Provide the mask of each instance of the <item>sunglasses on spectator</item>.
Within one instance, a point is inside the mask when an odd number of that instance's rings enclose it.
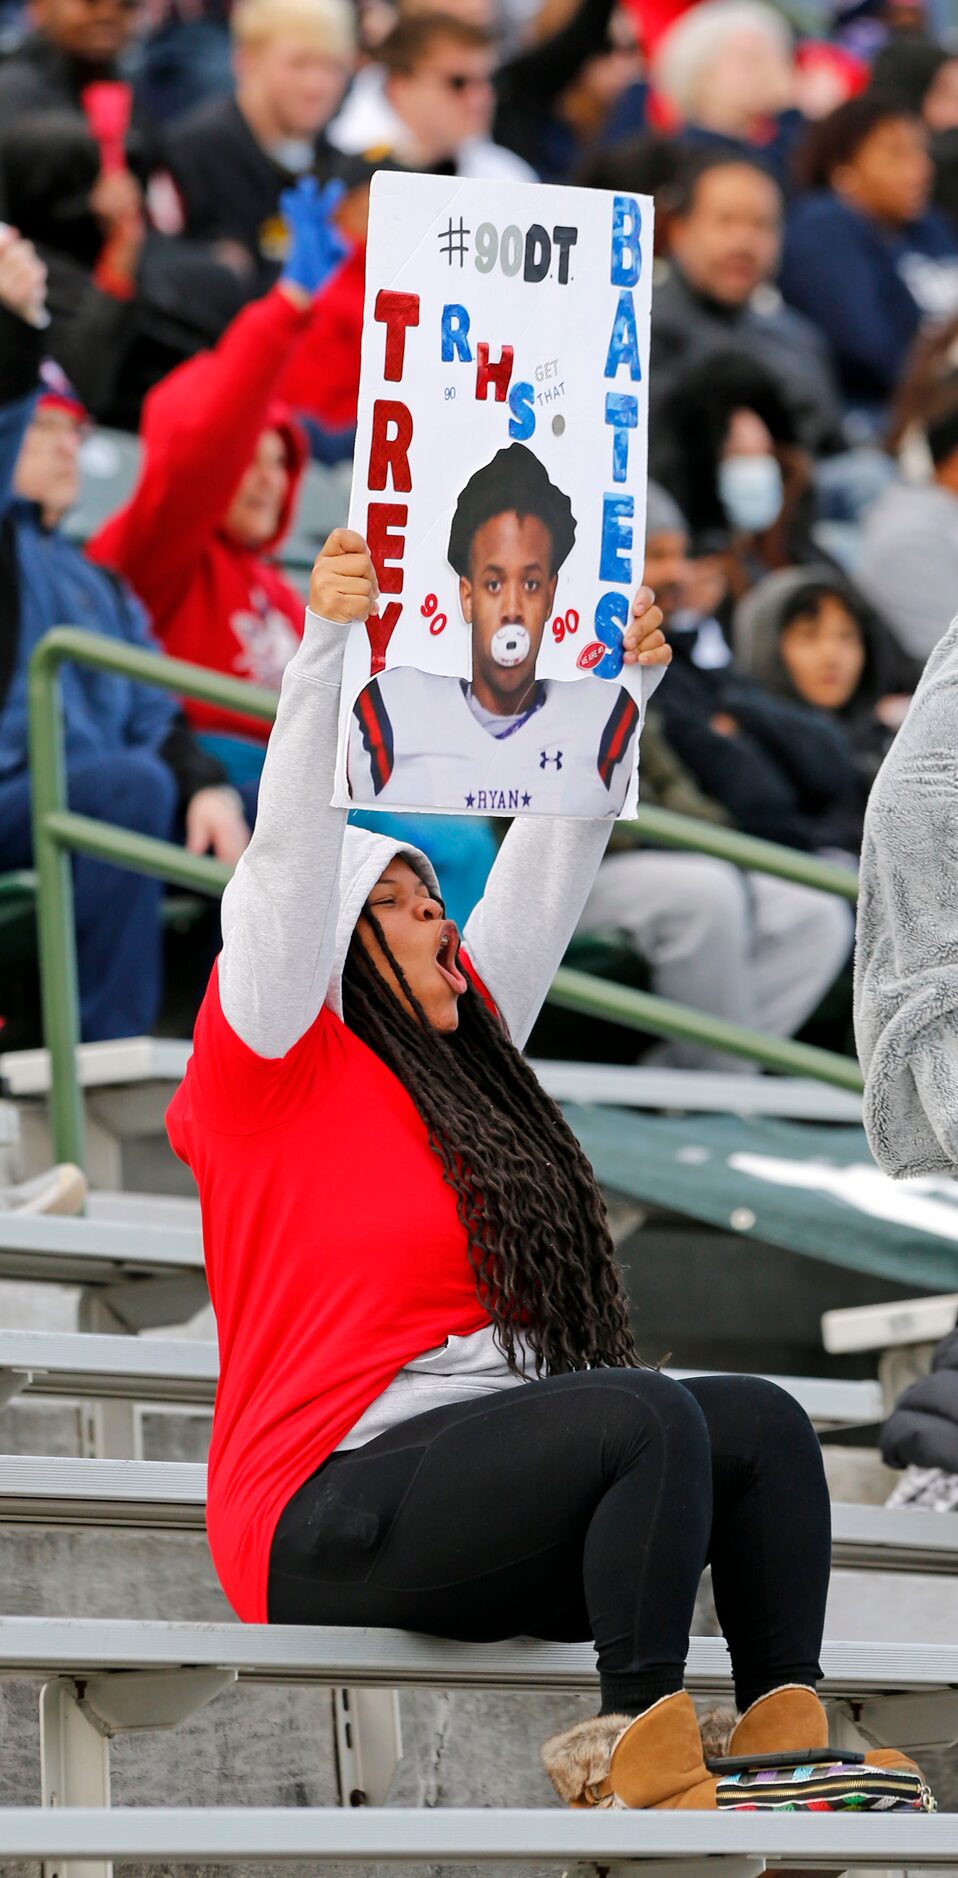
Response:
[[[449,91],[456,94],[461,94],[472,88],[486,89],[491,83],[491,77],[487,74],[457,73],[448,73],[434,70],[430,73]]]

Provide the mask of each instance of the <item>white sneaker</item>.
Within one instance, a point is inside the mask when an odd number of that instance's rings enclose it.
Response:
[[[75,1215],[81,1212],[85,1202],[87,1191],[86,1177],[78,1166],[68,1163],[56,1165],[41,1175],[22,1183],[0,1188],[0,1213],[15,1213],[31,1215]]]

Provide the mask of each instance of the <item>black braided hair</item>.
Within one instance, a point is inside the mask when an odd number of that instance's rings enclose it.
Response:
[[[362,915],[412,1011],[406,1010],[354,931],[343,974],[344,1021],[400,1079],[419,1111],[448,1185],[454,1190],[479,1299],[494,1323],[496,1342],[514,1373],[522,1372],[516,1337],[533,1353],[537,1373],[557,1374],[596,1366],[635,1367],[639,1364],[604,1204],[590,1165],[570,1128],[502,1027],[472,986],[459,998],[459,1029],[447,1035],[432,1028],[373,912],[367,907]]]

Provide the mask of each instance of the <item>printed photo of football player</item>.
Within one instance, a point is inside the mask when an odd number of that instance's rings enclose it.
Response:
[[[620,812],[631,774],[639,710],[628,689],[592,674],[575,681],[538,679],[535,668],[546,625],[554,610],[560,572],[574,544],[576,527],[569,498],[553,484],[540,460],[524,445],[515,442],[474,473],[459,496],[450,531],[447,559],[459,578],[459,605],[473,642],[471,680],[396,665],[365,685],[353,706],[348,755],[349,790],[355,803],[509,814],[519,810],[595,818]]]

